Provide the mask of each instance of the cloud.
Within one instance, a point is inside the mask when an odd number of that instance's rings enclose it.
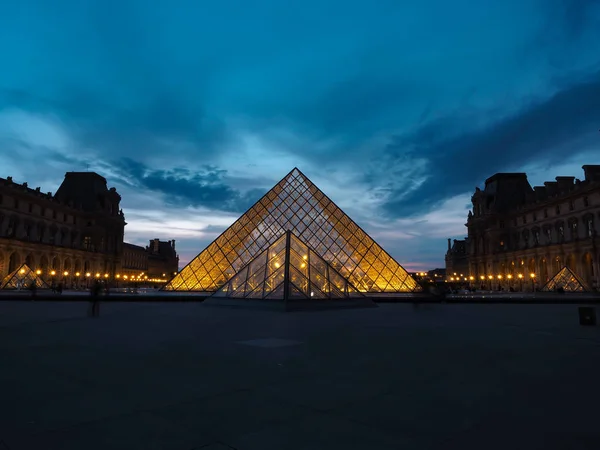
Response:
[[[152,168],[128,158],[123,158],[112,163],[112,167],[116,169],[115,176],[135,188],[160,194],[167,205],[175,205],[181,207],[202,207],[218,211],[244,212],[266,192],[261,189],[251,188],[245,191],[236,190],[226,183],[227,171],[213,166],[203,166],[192,171],[185,168],[174,168],[165,170]]]
[[[65,171],[91,169],[103,174],[121,192],[130,236],[145,243],[154,223],[159,234],[181,240],[180,252],[197,253],[212,235],[267,191],[294,166],[298,166],[343,209],[405,261],[442,261],[446,235],[457,238],[465,233],[460,222],[471,191],[494,172],[532,168],[536,179],[552,179],[559,164],[576,155],[582,163],[594,163],[600,125],[598,110],[600,3],[593,0],[510,0],[495,2],[424,0],[418,2],[294,1],[257,0],[251,4],[233,0],[202,4],[191,0],[157,1],[148,9],[136,0],[123,0],[116,9],[102,2],[26,0],[6,6],[0,18],[0,42],[12,43],[3,47],[3,60],[8,68],[0,73],[0,164],[3,172],[55,191]],[[154,212],[183,218],[180,224],[145,213]]]
[[[427,164],[419,173],[426,179],[407,194],[405,190],[393,189],[384,208],[392,216],[412,215],[428,210],[449,196],[471,190],[489,176],[496,172],[515,170],[537,159],[543,159],[553,166],[572,155],[573,150],[581,150],[585,145],[598,137],[600,121],[600,71],[566,89],[533,104],[528,104],[509,116],[469,132],[461,133],[452,126],[456,117],[443,118],[429,123],[410,135],[400,137],[390,144],[386,152],[396,157],[397,164],[389,170],[410,169],[415,154],[427,155]]]

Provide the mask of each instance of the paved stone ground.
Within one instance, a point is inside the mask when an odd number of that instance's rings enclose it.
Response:
[[[286,313],[207,307],[197,303],[126,303],[102,304],[101,318],[86,318],[87,305],[73,302],[0,302],[0,449],[20,450],[37,449],[85,450],[106,449],[240,450],[397,449],[600,449],[600,327],[579,327],[576,305],[435,305],[383,304],[378,308],[331,311]]]

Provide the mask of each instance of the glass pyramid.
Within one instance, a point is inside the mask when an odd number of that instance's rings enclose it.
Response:
[[[47,283],[25,264],[23,264],[17,269],[5,277],[0,285],[0,289],[28,289],[33,281],[38,288],[48,288]]]
[[[274,243],[284,232],[289,230],[307,244],[319,256],[361,292],[369,293],[390,292],[416,292],[422,289],[409,274],[366,233],[349,218],[342,210],[325,195],[295,167],[291,172],[287,175],[164,286],[163,290],[214,292],[219,289],[247,264]]]
[[[314,251],[288,230],[272,244],[258,255],[235,275],[212,296],[221,297],[253,299],[276,299],[280,300],[295,299],[339,299],[362,295],[338,272]]]
[[[552,278],[551,278],[541,290],[544,291],[555,291],[561,288],[566,292],[583,292],[588,290],[584,283],[572,270],[565,266]]]

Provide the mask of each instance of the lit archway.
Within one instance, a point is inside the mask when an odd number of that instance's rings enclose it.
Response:
[[[594,274],[594,262],[592,254],[587,251],[582,257],[582,268],[581,275],[584,280],[589,286],[593,286]]]
[[[30,253],[31,254],[28,254],[25,260],[25,265],[26,263],[28,267],[35,270],[35,260],[34,255]]]
[[[548,280],[549,278],[547,261],[545,257],[541,257],[539,263],[539,279],[544,282]]]
[[[10,273],[18,269],[18,268],[21,264],[21,258],[18,252],[14,251],[10,256],[9,261],[9,266],[8,273]]]
[[[553,260],[553,273],[555,274],[559,272],[559,271],[563,266],[562,258],[560,256],[556,256]]]
[[[39,268],[40,271],[42,272],[42,276],[45,277],[48,275],[49,267],[49,261],[47,256],[46,255],[42,255],[40,259]]]
[[[536,274],[536,262],[535,258],[531,258],[529,261],[528,266],[528,270],[530,274]]]
[[[575,255],[572,253],[568,255],[565,262],[567,267],[572,271],[576,273],[578,273]]]

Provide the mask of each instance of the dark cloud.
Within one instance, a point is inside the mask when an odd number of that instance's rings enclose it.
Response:
[[[224,145],[230,137],[221,119],[209,117],[198,104],[186,102],[179,96],[172,93],[157,91],[142,99],[137,99],[128,105],[120,104],[117,99],[109,96],[104,97],[85,88],[73,85],[63,89],[52,96],[39,96],[20,89],[6,89],[0,92],[0,108],[4,105],[38,113],[47,113],[56,115],[60,118],[79,148],[91,149],[96,153],[108,158],[122,155],[136,153],[140,158],[159,155],[172,151],[174,142],[184,142],[187,146],[187,153],[192,153],[197,156],[214,153],[216,144]]]
[[[588,137],[598,140],[598,129],[600,125],[600,73],[554,95],[543,102],[525,106],[517,113],[480,130],[446,138],[455,131],[452,127],[455,118],[434,121],[410,136],[399,138],[388,148],[388,153],[400,159],[420,154],[427,155],[429,160],[424,174],[428,178],[418,189],[405,195],[404,191],[392,192],[385,208],[388,213],[397,217],[415,214],[429,210],[443,199],[472,190],[486,178],[496,172],[515,170],[535,160],[544,160],[548,165],[557,164],[573,154],[571,146],[576,140]],[[400,169],[408,164],[406,160],[401,160]],[[378,174],[369,174],[374,178]]]
[[[204,207],[216,210],[235,212],[244,212],[266,192],[264,190],[250,188],[245,191],[235,189],[225,182],[227,171],[213,166],[204,166],[193,171],[183,168],[177,168],[165,170],[154,169],[128,158],[124,158],[112,163],[116,176],[122,181],[133,186],[162,194],[166,203],[172,205],[183,206]]]
[[[600,16],[600,2],[597,0],[558,0],[558,4],[555,12],[560,15],[563,21],[565,31],[568,37],[573,38],[581,36],[587,29],[590,24],[598,23]]]

